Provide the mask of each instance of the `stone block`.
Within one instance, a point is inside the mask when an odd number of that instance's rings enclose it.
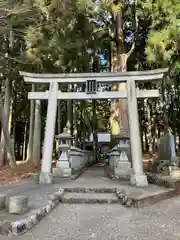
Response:
[[[33,226],[35,226],[38,222],[37,214],[36,213],[32,215],[31,214],[30,218],[32,222]]]
[[[48,198],[53,201],[58,200],[59,200],[59,197],[57,193],[52,194],[48,195]]]
[[[124,162],[120,161],[117,163],[117,167],[115,169],[115,174],[116,178],[129,179],[130,179],[131,174],[132,176],[132,172],[131,163],[127,161]]]
[[[81,161],[79,160],[81,160],[79,156],[73,156],[70,158],[71,166],[73,169],[77,169],[75,168],[79,169],[81,165]]]
[[[27,217],[27,218],[23,220],[25,222],[26,226],[26,227],[28,230],[33,228],[33,222],[31,218],[29,217]]]
[[[9,213],[12,214],[23,214],[27,212],[28,210],[28,197],[24,196],[12,196],[14,197],[10,197],[9,202]]]
[[[45,206],[45,209],[46,213],[52,212],[50,211],[52,210],[50,205],[50,204],[49,204]]]
[[[127,171],[131,169],[131,163],[129,162],[120,162],[120,160],[117,164],[117,168],[120,169],[125,170],[123,171]]]
[[[125,171],[117,171],[115,168],[115,178],[117,179],[130,180],[132,173],[131,171],[123,172]]]
[[[55,192],[58,194],[59,200],[61,203],[64,193],[64,189],[61,188],[57,191],[59,192]]]
[[[3,210],[5,208],[6,196],[7,195],[0,195],[0,210]]]
[[[64,169],[65,168],[69,168],[70,166],[70,165],[69,161],[58,161],[56,165],[56,168],[60,168]]]
[[[48,202],[49,206],[50,204],[51,210],[55,208],[56,206],[55,202],[50,200]]]
[[[42,219],[45,215],[46,213],[44,209],[42,208],[41,208],[36,211],[37,219],[38,222],[42,220]]]
[[[14,236],[15,234],[15,236],[20,234],[21,233],[25,232],[27,228],[26,225],[25,221],[16,221],[18,222],[13,222],[11,225],[11,231]]]
[[[71,168],[53,168],[53,176],[56,177],[71,177]]]

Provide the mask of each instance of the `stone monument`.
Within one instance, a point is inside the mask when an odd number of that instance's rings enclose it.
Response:
[[[152,166],[154,172],[161,173],[164,175],[176,176],[180,176],[180,170],[178,166],[179,164],[179,157],[176,156],[174,137],[174,136],[171,131],[169,127],[165,132],[164,135],[160,137],[158,146],[158,150],[156,159],[153,161]]]

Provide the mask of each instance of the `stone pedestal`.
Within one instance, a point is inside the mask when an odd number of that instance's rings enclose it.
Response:
[[[56,177],[71,177],[71,169],[69,165],[69,162],[67,161],[58,161],[57,167],[53,169],[53,176]]]
[[[56,177],[71,177],[71,170],[68,153],[69,145],[65,144],[61,144],[63,145],[60,145],[60,147],[62,151],[62,152],[58,161],[56,165],[56,168],[53,169],[53,176]]]
[[[126,152],[122,151],[120,154],[120,156],[119,160],[116,165],[115,168],[115,177],[118,178],[126,179],[130,179],[130,177],[132,173],[131,163],[129,162]]]

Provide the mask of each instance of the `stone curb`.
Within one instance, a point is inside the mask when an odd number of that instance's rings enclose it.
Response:
[[[116,195],[119,200],[120,200],[121,204],[125,206],[125,207],[129,207],[142,208],[147,206],[150,205],[154,204],[160,201],[169,199],[175,196],[176,196],[176,191],[173,189],[169,189],[169,191],[167,191],[152,195],[148,196],[136,197],[131,197],[126,194],[125,190],[118,190],[117,188],[116,193]]]
[[[166,179],[161,178],[161,176],[159,176],[153,173],[148,172],[146,173],[147,177],[147,178],[149,182],[150,183],[165,187],[166,188],[170,188],[175,190],[176,195],[180,195],[180,178],[174,179],[173,178],[171,179],[166,180]]]
[[[174,188],[175,190],[176,186],[175,188],[175,183],[169,181],[161,178],[156,174],[148,172],[147,171],[146,175],[149,183],[159,185],[157,186],[162,186],[166,188]]]
[[[38,209],[31,215],[25,218],[18,221],[13,222],[4,220],[5,221],[0,222],[0,235],[3,235],[16,236],[24,233],[31,229],[39,222],[56,207],[62,200],[62,198],[64,194],[64,189],[61,189],[61,187],[58,191],[48,196],[49,198],[48,204],[45,206]]]
[[[116,190],[116,195],[119,200],[120,200],[121,204],[125,206],[126,207],[132,207],[134,204],[134,200],[132,198],[128,197],[126,193],[124,192],[126,191],[121,191],[117,189]]]

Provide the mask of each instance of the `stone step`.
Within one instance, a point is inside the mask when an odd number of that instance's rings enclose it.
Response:
[[[80,193],[72,192],[70,193],[65,193],[65,194],[62,200],[63,203],[67,203],[82,204],[115,204],[119,203],[119,201],[115,193],[92,193],[94,192],[89,193],[85,193],[79,192]]]
[[[102,188],[85,187],[71,187],[67,188],[64,188],[65,193],[66,192],[83,193],[114,193],[116,192],[116,188],[106,188],[100,187]]]
[[[125,193],[123,189],[122,191],[115,188],[91,188],[76,187],[72,188],[65,188],[65,194],[63,199],[62,202],[67,203],[76,203],[97,204],[95,203],[104,204],[113,204],[118,203],[123,205],[126,207],[143,207],[156,203],[156,202],[171,198],[177,195],[176,190],[169,188],[158,187],[158,189],[154,189],[154,191],[150,191],[151,189],[148,190],[143,193],[138,189],[131,189],[125,188]],[[121,194],[117,194],[118,191]]]

